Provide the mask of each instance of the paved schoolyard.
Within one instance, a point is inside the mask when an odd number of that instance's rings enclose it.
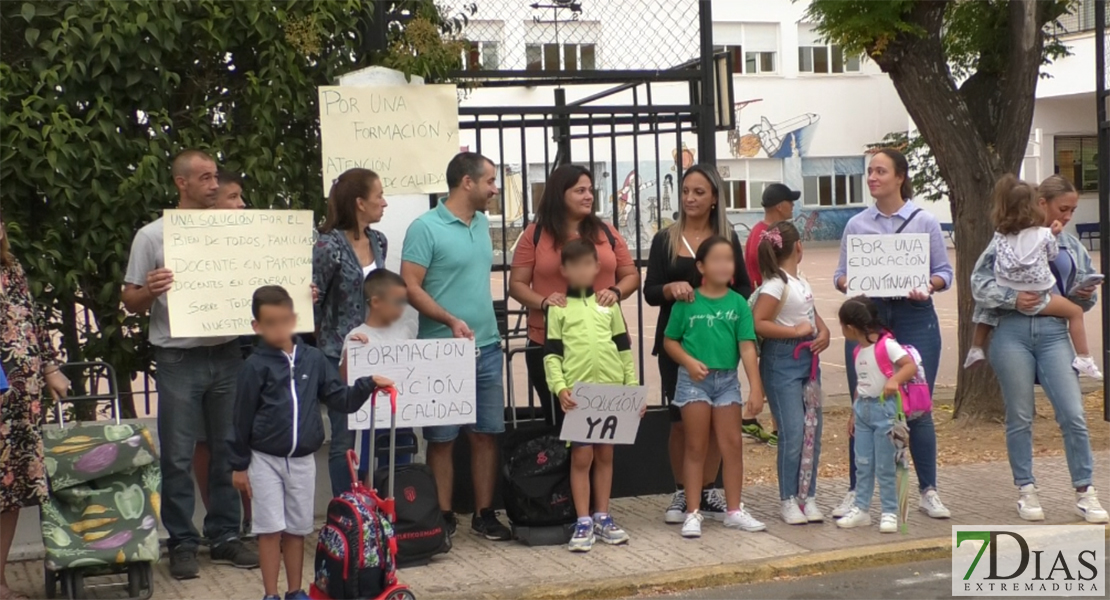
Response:
[[[743,582],[739,573],[761,568],[789,575],[808,562],[810,572],[825,570],[823,562],[840,569],[926,558],[908,553],[930,546],[929,558],[940,558],[953,525],[998,525],[1019,523],[1015,509],[1015,490],[1005,461],[941,468],[938,487],[954,516],[949,520],[932,520],[911,505],[908,533],[884,535],[877,532],[877,506],[873,506],[873,527],[841,531],[832,523],[789,526],[779,521],[777,485],[749,486],[745,491],[745,505],[769,527],[766,532],[748,533],[724,529],[719,523],[705,522],[701,541],[681,539],[678,526],[664,525],[661,516],[668,497],[654,496],[614,500],[613,515],[633,536],[629,545],[620,547],[598,545],[589,554],[571,554],[561,546],[530,548],[514,543],[491,543],[469,533],[469,518],[463,518],[452,551],[433,560],[430,565],[402,570],[400,579],[413,587],[419,600],[469,598],[537,598],[622,597],[637,593]],[[161,600],[232,599],[254,600],[262,595],[260,572],[213,565],[201,554],[201,579],[177,582],[169,577],[167,558],[155,567],[155,597]],[[1063,456],[1036,458],[1035,467],[1048,524],[1077,523],[1081,519],[1073,513],[1074,499]],[[10,565],[9,578],[14,589],[42,598],[42,561],[27,561]],[[847,486],[843,479],[821,479],[817,501],[828,514]],[[1110,452],[1097,452],[1095,482],[1110,482]],[[93,598],[120,598],[110,589],[93,590]],[[310,568],[315,540],[310,538],[306,551],[306,577]],[[769,578],[766,570],[751,576],[758,581]]]
[[[807,246],[801,269],[813,288],[819,313],[832,331],[832,346],[822,357],[822,384],[831,405],[846,404],[848,391],[842,347],[843,339],[835,317],[844,296],[833,287],[833,274],[838,262],[838,247],[826,245]],[[621,304],[633,338],[634,354],[642,338],[644,362],[643,375],[650,389],[649,399],[653,402],[660,402],[661,396],[658,369],[650,353],[656,329],[657,309],[643,303],[642,320],[637,309],[638,299],[635,295]],[[956,386],[957,370],[963,358],[958,356],[957,321],[957,292],[955,288],[935,295],[934,299],[942,333],[943,349],[937,383],[937,387],[952,387]],[[514,398],[518,406],[527,406],[526,372],[522,355],[518,354],[513,361]],[[1093,356],[1101,356],[1102,348],[1100,307],[1096,306],[1085,318]],[[503,297],[504,277],[495,273],[491,283],[495,300]],[[1091,255],[1097,267],[1100,255],[1096,252]],[[950,250],[950,260],[955,261],[954,250]],[[510,320],[510,328],[515,324],[515,320]],[[511,307],[519,308],[514,302]]]

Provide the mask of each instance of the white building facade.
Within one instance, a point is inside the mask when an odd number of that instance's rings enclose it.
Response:
[[[865,57],[846,55],[839,47],[823,43],[805,18],[807,3],[788,0],[712,0],[714,46],[732,55],[736,127],[716,135],[716,164],[727,186],[723,197],[731,219],[741,233],[763,217],[759,202],[764,185],[778,181],[802,192],[795,221],[807,240],[839,240],[846,222],[871,202],[865,183],[867,147],[891,133],[912,129],[912,124],[889,78]],[[637,64],[637,39],[629,39],[628,29],[610,21],[614,5],[622,5],[624,14],[637,15],[636,0],[606,0],[603,11],[596,0],[581,0],[582,12],[572,24],[536,23],[534,10],[521,0],[483,0],[464,34],[471,43],[466,64],[484,69],[607,69],[662,68],[657,64]],[[1097,151],[1094,100],[1094,0],[1081,0],[1077,13],[1062,20],[1063,39],[1072,54],[1045,68],[1051,78],[1040,80],[1029,153],[1022,175],[1035,181],[1057,172],[1077,183],[1082,200],[1076,223],[1097,222]],[[625,213],[634,189],[641,190],[641,240],[646,242],[678,207],[677,174],[671,149],[631,161],[627,136],[614,145],[576,140],[572,143],[572,162],[594,164],[599,214]],[[502,164],[505,220],[520,220],[519,196],[528,194],[532,206],[544,187],[545,158],[554,156],[554,141],[537,131],[509,140],[465,130],[460,133],[461,145],[487,154]],[[668,26],[673,31],[643,31],[645,40],[669,39],[675,65],[697,57],[696,0],[675,0],[674,9],[681,17]],[[550,106],[553,87],[476,88],[463,101],[463,106]],[[653,85],[653,104],[690,102],[684,84]],[[613,87],[609,85],[569,86],[566,96],[570,102]],[[697,136],[686,132],[680,137],[684,162],[696,162]],[[943,222],[951,222],[947,201],[922,204]],[[605,104],[632,103],[631,91],[606,98]],[[633,236],[632,220],[621,221],[622,234]],[[647,27],[656,20],[644,18],[637,21]],[[688,22],[693,31],[676,31]]]

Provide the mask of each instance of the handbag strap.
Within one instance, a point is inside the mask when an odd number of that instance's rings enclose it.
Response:
[[[898,234],[902,233],[903,231],[917,215],[923,211],[923,208],[918,208],[910,214],[900,226],[896,229],[895,233]]]

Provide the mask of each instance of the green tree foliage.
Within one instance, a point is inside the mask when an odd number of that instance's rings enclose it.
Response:
[[[413,45],[411,29],[419,34],[420,47],[434,54],[422,60],[364,51],[363,35],[374,17],[370,0],[129,0],[42,0],[0,3],[0,108],[2,115],[0,178],[3,182],[3,214],[16,254],[28,270],[37,298],[59,321],[68,357],[110,361],[125,378],[150,366],[143,320],[122,310],[119,294],[134,231],[177,201],[168,168],[171,156],[192,146],[210,151],[224,168],[246,175],[246,197],[254,207],[322,208],[316,86],[334,84],[341,74],[376,63],[389,63],[433,79],[461,65],[461,46],[446,34],[459,29],[459,20],[442,18],[430,0],[407,2],[417,17],[404,26],[391,28],[387,44],[400,50]]]
[[[1066,52],[1046,28],[1075,5],[1069,0],[812,0],[807,16],[827,40],[844,48],[845,52],[865,54],[887,73],[931,153],[950,196],[956,237],[961,241],[955,264],[959,291],[960,357],[968,350],[973,329],[971,315],[974,303],[967,283],[977,258],[992,236],[989,203],[994,182],[1005,172],[1017,173],[1027,145],[1041,66]],[[989,369],[959,371],[956,404],[956,416],[997,417],[1002,413],[999,390]]]

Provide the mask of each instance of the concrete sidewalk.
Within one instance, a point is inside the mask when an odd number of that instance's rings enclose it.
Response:
[[[747,508],[768,525],[767,532],[748,533],[724,529],[719,523],[705,522],[702,540],[684,540],[679,535],[679,527],[662,524],[662,513],[668,498],[662,495],[613,501],[614,517],[633,537],[628,547],[610,547],[599,543],[589,554],[571,554],[563,547],[528,548],[514,543],[490,543],[469,533],[469,517],[462,518],[452,551],[435,559],[430,565],[401,571],[401,580],[413,587],[418,598],[615,598],[648,591],[663,591],[768,580],[783,575],[801,575],[948,556],[952,524],[1010,524],[1019,522],[1015,511],[1016,493],[1007,463],[999,462],[941,468],[938,478],[942,497],[954,515],[951,520],[934,520],[917,511],[913,497],[908,534],[879,535],[877,528],[877,497],[872,511],[875,525],[869,529],[839,530],[833,522],[789,527],[778,518],[778,494],[775,486],[751,486],[743,496]],[[251,600],[262,596],[260,573],[213,565],[202,555],[202,578],[181,582],[170,579],[165,558],[155,569],[155,595],[159,600],[224,598]],[[1079,523],[1064,457],[1036,458],[1036,472],[1048,524]],[[9,579],[14,589],[42,598],[42,562],[29,561],[9,565]],[[818,502],[828,514],[847,488],[844,480],[820,480]],[[1096,453],[1095,487],[1102,487],[1104,502],[1110,505],[1110,452]],[[306,551],[306,586],[316,540],[309,539]],[[94,590],[92,598],[118,598],[108,590]]]

